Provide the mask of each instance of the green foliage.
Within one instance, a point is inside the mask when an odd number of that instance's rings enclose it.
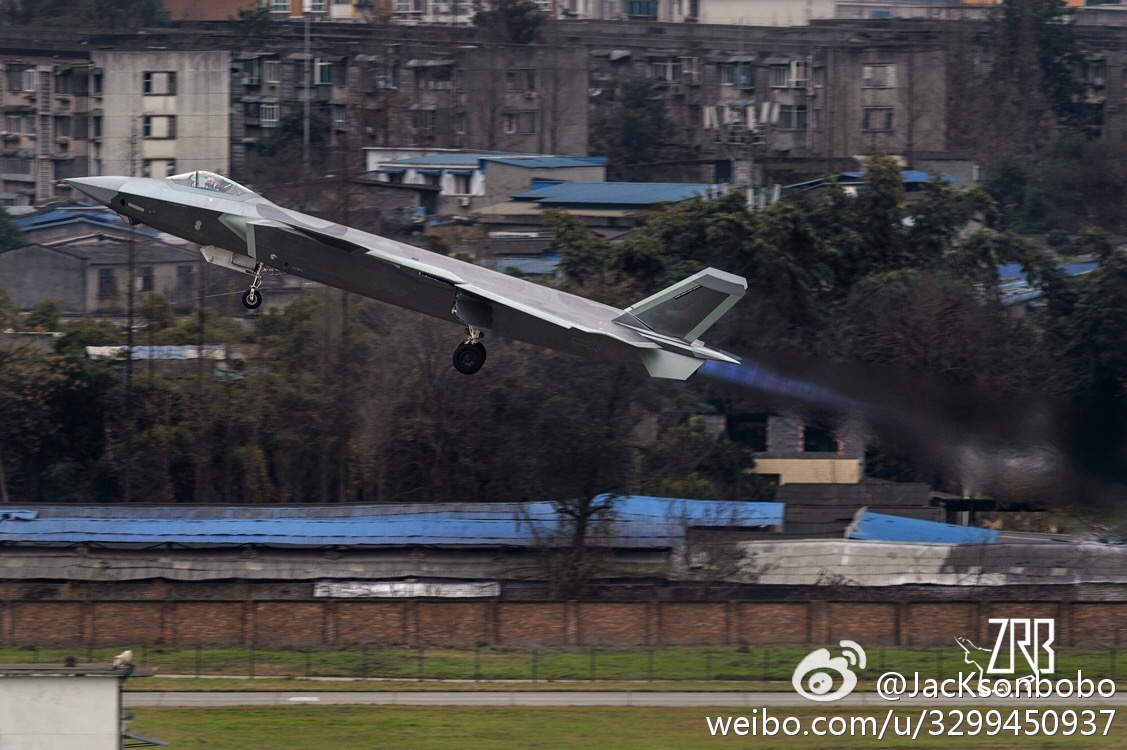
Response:
[[[1127,255],[1120,250],[1107,257],[1102,266],[1078,284],[1078,293],[1073,314],[1068,323],[1069,341],[1066,351],[1075,379],[1075,389],[1078,394],[1091,394],[1100,397],[1122,399],[1127,395]]]
[[[657,161],[661,156],[663,139],[670,130],[663,98],[654,80],[645,78],[632,78],[623,82],[614,102],[603,104],[595,112],[591,129],[593,152],[608,157],[608,180],[631,180],[646,175],[642,166]]]
[[[23,319],[22,326],[25,330],[49,332],[59,330],[62,310],[62,301],[55,298],[43,298],[35,306]]]
[[[63,335],[56,344],[56,352],[75,358],[82,356],[85,346],[120,346],[125,344],[125,334],[111,321],[84,316],[67,322],[62,328]]]
[[[0,286],[0,332],[15,326],[19,318],[18,309],[15,300],[6,288]]]
[[[26,241],[23,235],[4,207],[0,206],[0,251],[11,249],[24,245]]]
[[[293,104],[280,119],[276,126],[269,129],[268,135],[260,140],[256,147],[259,154],[269,157],[277,156],[285,147],[304,143],[305,121],[304,109]],[[312,106],[310,113],[310,123],[309,127],[311,147],[321,147],[327,142],[330,122],[328,114],[322,107]]]
[[[553,248],[561,257],[559,269],[567,283],[582,286],[591,280],[601,282],[609,264],[610,248],[607,242],[590,231],[582,220],[561,209],[547,209],[542,214],[544,222],[551,228],[554,238]]]
[[[487,4],[475,0],[475,12],[471,20],[474,25],[499,41],[520,45],[533,44],[539,37],[541,29],[548,17],[530,0],[492,0]]]
[[[264,36],[274,33],[277,26],[269,6],[265,4],[258,4],[251,8],[242,8],[238,10],[236,19],[240,32],[240,36]]]

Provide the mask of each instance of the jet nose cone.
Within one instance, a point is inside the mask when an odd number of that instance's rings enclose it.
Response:
[[[118,193],[121,187],[130,179],[122,176],[101,176],[96,177],[72,178],[64,180],[71,186],[79,190],[101,204],[108,205]]]

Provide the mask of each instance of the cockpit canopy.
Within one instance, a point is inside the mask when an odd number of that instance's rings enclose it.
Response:
[[[167,180],[175,184],[214,192],[228,195],[237,198],[255,194],[245,187],[221,175],[208,171],[198,170],[168,177]]]

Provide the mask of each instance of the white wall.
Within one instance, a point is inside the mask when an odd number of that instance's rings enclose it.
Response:
[[[176,159],[175,171],[179,173],[201,169],[227,174],[230,164],[230,96],[231,62],[229,51],[203,52],[134,52],[120,51],[91,53],[95,64],[103,69],[103,141],[100,155],[91,154],[91,159],[102,158],[102,174],[140,176],[144,159]],[[142,118],[146,115],[166,115],[175,117],[175,139],[143,138]],[[143,84],[145,72],[172,72],[176,74],[175,95],[144,95]],[[153,177],[166,176],[155,171]]]
[[[4,750],[117,750],[121,745],[119,677],[60,676],[54,677],[0,676],[0,747]]]

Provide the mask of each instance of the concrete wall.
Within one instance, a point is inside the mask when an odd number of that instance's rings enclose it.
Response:
[[[26,311],[31,309],[43,298],[56,298],[63,302],[63,312],[69,314],[81,314],[88,311],[84,308],[85,294],[83,283],[84,260],[38,245],[29,245],[0,253],[0,287],[7,289],[14,299],[19,309]]]
[[[9,750],[115,750],[121,746],[119,692],[119,678],[111,676],[102,677],[82,676],[66,677],[0,676],[0,747]]]
[[[101,161],[101,174],[141,176],[144,160],[174,160],[177,173],[201,169],[227,174],[230,164],[230,111],[231,53],[212,49],[206,52],[95,52],[92,56],[96,65],[104,69],[103,100],[103,146],[92,158]],[[175,139],[144,138],[142,117],[147,116],[175,116]],[[145,72],[175,73],[175,94],[144,94]],[[166,177],[163,165],[153,170],[153,177]]]
[[[868,646],[891,645],[914,646],[950,644],[954,634],[985,642],[993,631],[989,618],[1055,617],[1057,642],[1063,646],[1118,644],[1127,612],[1127,602],[1087,601],[996,601],[833,601],[829,600],[696,602],[644,601],[616,602],[556,602],[280,599],[200,600],[0,601],[0,645],[93,645],[97,646],[182,645],[246,645],[304,647],[371,643],[461,647],[598,645],[603,646],[746,644],[751,645],[829,643],[849,638]]]

